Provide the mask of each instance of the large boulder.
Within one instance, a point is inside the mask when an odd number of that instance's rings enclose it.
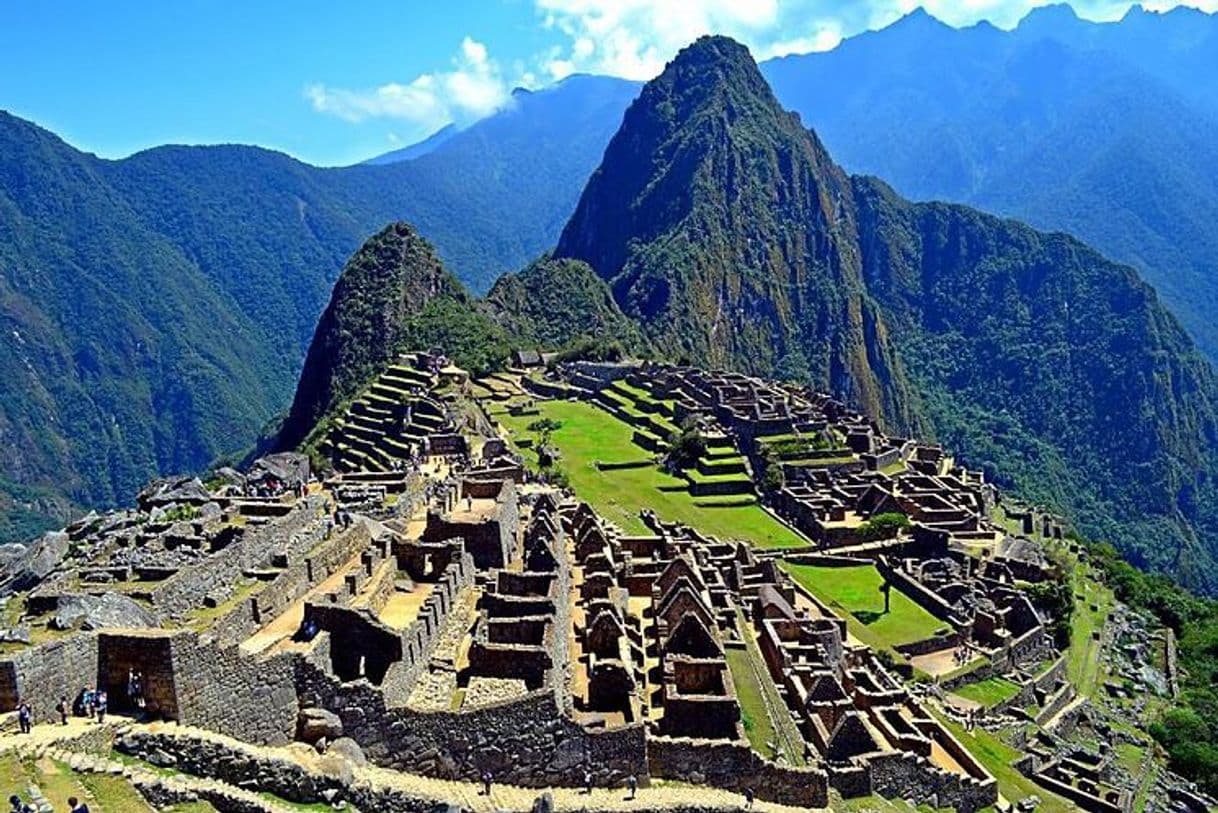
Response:
[[[292,452],[284,452],[268,455],[258,459],[251,465],[247,475],[248,482],[256,483],[277,482],[280,487],[291,490],[308,481],[310,474],[310,464],[308,456]]]
[[[60,531],[50,531],[19,553],[12,549],[8,551],[8,561],[4,563],[0,577],[0,595],[27,590],[37,585],[51,573],[62,561],[69,551],[70,541],[67,533]]]
[[[181,504],[199,506],[211,501],[211,495],[201,481],[194,477],[181,477],[177,478],[154,480],[137,495],[137,502],[141,510],[149,512],[156,508],[160,508]]]
[[[343,725],[341,719],[334,713],[322,708],[306,708],[299,711],[297,729],[297,739],[312,744],[324,739],[333,741],[343,736]]]
[[[96,630],[110,628],[149,628],[158,626],[158,620],[151,612],[127,596],[107,591],[99,596],[83,594],[72,594],[59,596],[56,611],[49,625],[60,630]]]
[[[358,743],[350,737],[339,737],[332,742],[326,750],[326,755],[341,757],[353,765],[362,767],[367,764],[367,759]]]

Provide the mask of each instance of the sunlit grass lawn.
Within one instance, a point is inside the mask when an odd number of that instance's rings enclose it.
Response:
[[[1003,677],[993,677],[966,685],[953,690],[954,694],[965,699],[978,703],[988,708],[996,705],[1016,696],[1020,690],[1019,685]]]
[[[885,649],[933,637],[936,631],[947,627],[946,623],[936,618],[895,587],[890,592],[890,612],[884,613],[884,598],[880,588],[884,580],[874,566],[832,567],[783,563],[785,568],[797,582],[844,617],[851,633],[860,640],[874,648]]]
[[[688,493],[686,481],[663,472],[658,466],[602,471],[595,466],[596,461],[614,463],[650,460],[651,454],[631,442],[633,428],[600,408],[578,401],[546,401],[536,404],[540,414],[515,416],[499,412],[494,415],[511,433],[513,441],[538,438],[527,426],[545,417],[561,423],[561,427],[551,434],[551,443],[561,451],[561,463],[575,492],[601,515],[631,533],[640,534],[648,532],[638,516],[642,509],[650,508],[663,520],[681,522],[724,540],[741,539],[763,548],[800,547],[809,543],[757,505],[731,498],[697,499]],[[534,465],[537,457],[527,450],[521,450],[526,461]]]

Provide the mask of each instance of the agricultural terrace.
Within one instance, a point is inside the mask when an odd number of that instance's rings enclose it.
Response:
[[[932,615],[895,587],[890,592],[890,610],[884,613],[883,579],[873,565],[837,567],[814,565],[803,565],[786,562],[782,564],[796,582],[846,619],[849,632],[859,640],[875,649],[891,650],[896,646],[930,638],[947,625]]]
[[[490,410],[493,417],[501,423],[526,461],[536,468],[537,456],[524,447],[535,447],[540,434],[528,427],[546,418],[560,425],[550,433],[550,444],[560,451],[562,468],[568,476],[571,488],[601,515],[634,535],[648,531],[639,518],[640,510],[651,508],[662,520],[680,522],[721,539],[741,539],[763,548],[785,548],[807,546],[806,540],[761,508],[751,496],[695,497],[688,492],[688,483],[659,469],[649,453],[632,442],[632,427],[602,409],[581,401],[539,401],[531,414],[510,415],[506,410]],[[628,467],[603,469],[596,464],[635,464]]]

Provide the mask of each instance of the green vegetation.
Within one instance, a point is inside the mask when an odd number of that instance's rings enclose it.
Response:
[[[459,363],[478,375],[505,365],[510,350],[505,333],[482,312],[465,288],[443,268],[431,245],[405,223],[393,223],[368,240],[345,265],[307,353],[295,399],[276,441],[280,448],[295,448],[312,432],[314,439],[325,429],[323,419],[333,415],[404,351],[440,347]]]
[[[1150,733],[1166,749],[1171,768],[1195,781],[1210,793],[1218,792],[1218,601],[1194,596],[1164,577],[1145,573],[1125,562],[1110,545],[1094,544],[1087,547],[1094,565],[1104,576],[1116,596],[1133,607],[1152,614],[1160,623],[1174,631],[1177,637],[1182,694],[1179,700],[1168,706],[1150,727]]]
[[[1140,566],[1173,572],[1185,583],[1218,591],[1218,441],[1203,428],[1218,424],[1218,381],[1187,335],[1135,274],[1060,233],[1046,234],[963,207],[940,203],[910,203],[875,178],[848,178],[817,138],[783,110],[745,48],[723,37],[705,37],[682,51],[644,91],[590,180],[554,254],[583,261],[608,282],[625,314],[639,320],[659,355],[764,375],[793,376],[828,390],[849,380],[851,404],[900,432],[935,437],[993,483],[1070,517],[1089,533],[1112,540]],[[731,196],[723,195],[720,166],[744,167],[733,178]],[[1088,330],[1074,330],[1077,302],[1086,302]],[[841,208],[851,212],[851,229],[831,228]],[[814,244],[833,257],[859,259],[824,262],[808,253]],[[801,177],[814,178],[820,196],[802,195]]]
[[[200,514],[200,509],[193,505],[185,504],[175,506],[164,513],[160,520],[164,522],[175,522],[191,520],[197,518]]]
[[[753,633],[741,613],[737,610],[737,621],[742,634],[743,648],[727,647],[725,654],[741,708],[742,724],[752,747],[765,757],[774,758],[780,754],[791,765],[804,765],[803,739],[767,669]]]
[[[893,647],[929,638],[945,628],[945,623],[937,619],[896,588],[890,590],[890,612],[884,613],[883,578],[873,566],[831,567],[784,562],[783,566],[796,582],[829,606],[838,610],[846,620],[850,633],[873,648],[892,651]]]
[[[891,512],[893,513],[881,513],[870,518],[861,525],[858,530],[858,537],[864,541],[873,541],[891,539],[910,528],[911,524],[906,514]]]
[[[752,667],[749,651],[738,648],[727,648],[725,654],[740,707],[742,723],[747,737],[752,748],[764,756],[771,759],[775,757],[774,745],[777,741],[777,735],[763,696],[764,689]]]
[[[607,285],[583,262],[542,258],[517,274],[506,274],[498,280],[487,295],[486,302],[493,316],[518,341],[550,348],[575,347],[591,340],[604,344],[616,344],[635,353],[645,350],[646,344],[638,325],[623,315]]]
[[[1071,582],[1076,598],[1070,625],[1070,642],[1067,651],[1066,675],[1081,695],[1090,696],[1095,692],[1101,682],[1102,652],[1098,638],[1114,605],[1112,591],[1089,576],[1084,568],[1080,566],[1073,571]]]
[[[1020,686],[1002,676],[989,678],[962,686],[952,691],[955,695],[974,702],[986,707],[991,707],[1010,699],[1018,694]]]
[[[551,433],[551,443],[560,450],[566,474],[574,491],[600,514],[632,534],[647,532],[637,513],[648,508],[667,521],[679,521],[720,538],[747,540],[760,547],[774,548],[806,546],[805,540],[753,502],[742,504],[728,500],[713,508],[690,496],[685,480],[666,474],[657,465],[602,471],[597,466],[597,462],[614,463],[648,459],[650,455],[632,442],[632,428],[600,408],[578,401],[549,401],[536,404],[542,420],[547,418],[562,425]],[[513,416],[501,410],[492,414],[509,430],[518,448],[522,440],[537,441],[537,434],[529,432],[528,425],[540,419],[538,415]],[[526,460],[536,462],[536,457],[523,450]]]

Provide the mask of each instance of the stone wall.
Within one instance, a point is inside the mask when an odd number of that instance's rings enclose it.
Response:
[[[888,798],[912,798],[936,808],[949,808],[960,813],[970,813],[996,804],[998,795],[997,783],[992,777],[982,780],[937,768],[924,758],[907,752],[888,752],[867,757],[873,792]]]
[[[437,800],[373,782],[353,780],[339,763],[329,763],[334,768],[324,773],[307,770],[297,763],[235,742],[202,737],[190,732],[170,731],[130,731],[116,741],[115,748],[121,752],[146,761],[159,751],[175,760],[175,768],[184,773],[240,787],[254,785],[284,799],[301,804],[342,803],[366,811],[394,811],[398,813],[434,813],[441,810],[457,810],[451,800]],[[708,813],[725,810],[737,810],[738,806],[722,807],[665,802],[666,813]]]
[[[406,813],[431,813],[437,809],[437,801],[413,796],[404,791],[351,781],[350,770],[343,771],[341,759],[332,759],[334,769],[324,773],[309,771],[295,761],[261,752],[242,744],[180,732],[134,730],[121,735],[114,744],[117,751],[143,760],[171,758],[175,769],[184,773],[240,787],[253,787],[299,804],[328,804],[328,800],[341,801],[367,811],[402,811]]]
[[[648,742],[648,759],[651,776],[699,785],[708,784],[742,792],[750,787],[759,799],[783,804],[807,807],[825,807],[828,803],[828,777],[819,768],[801,768],[779,765],[763,758],[743,742],[731,742],[662,737],[651,737]]]
[[[269,744],[284,744],[293,738],[298,710],[291,657],[285,654],[262,660],[240,655],[238,649],[201,641],[193,631],[153,631],[145,632],[102,632],[94,640],[95,672],[102,687],[106,689],[116,712],[127,706],[126,689],[129,671],[142,672],[148,711],[156,715],[250,741]]]
[[[35,721],[55,720],[55,707],[61,697],[67,697],[71,703],[86,685],[92,688],[98,671],[98,657],[96,637],[89,633],[77,633],[63,640],[50,642],[28,648],[0,660],[0,711],[13,711],[22,699],[30,705]]]
[[[180,721],[250,742],[275,745],[290,742],[294,736],[298,711],[291,655],[284,654],[262,659],[244,658],[236,648],[200,643],[193,634],[174,638],[173,652]]]
[[[328,523],[320,521],[324,512],[324,501],[319,495],[301,501],[284,517],[247,530],[239,540],[230,545],[221,553],[182,570],[152,591],[152,600],[155,607],[170,618],[181,620],[205,604],[205,599],[216,600],[229,595],[245,570],[266,565],[276,553],[284,553],[290,561],[310,550],[324,538]]]
[[[310,555],[294,561],[268,584],[219,620],[209,631],[209,635],[222,645],[236,645],[281,613],[304,594],[334,573],[361,550],[369,548],[370,536],[367,525],[362,521],[356,523],[350,530],[335,534]]]
[[[421,712],[403,707],[386,706],[383,694],[365,681],[341,683],[305,659],[297,663],[297,682],[301,704],[325,707],[342,718],[345,735],[356,739],[370,760],[382,766],[442,778],[478,781],[484,771],[492,771],[498,781],[532,787],[583,784],[585,770],[590,770],[598,786],[620,785],[629,775],[647,775],[647,743],[641,723],[602,731],[587,731],[563,714],[555,690],[541,690],[512,701],[465,712]]]

